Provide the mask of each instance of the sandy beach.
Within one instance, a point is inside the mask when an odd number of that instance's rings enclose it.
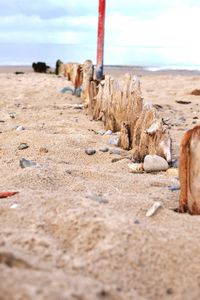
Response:
[[[0,199],[0,300],[121,300],[200,300],[200,254],[199,250],[200,230],[200,217],[187,214],[179,214],[173,211],[178,207],[179,191],[170,191],[169,186],[178,185],[179,181],[176,175],[163,172],[152,174],[132,174],[128,166],[130,160],[125,158],[113,163],[113,158],[118,158],[129,154],[107,143],[110,136],[97,134],[104,129],[102,122],[93,121],[87,111],[77,106],[82,101],[70,93],[61,93],[61,88],[73,86],[66,78],[50,74],[33,73],[31,67],[0,67],[0,148],[1,174],[0,191],[18,191],[19,193],[9,198]],[[184,132],[199,123],[200,105],[200,96],[190,95],[194,89],[200,89],[200,77],[198,72],[186,71],[167,71],[153,72],[131,67],[106,67],[104,72],[120,78],[127,71],[139,76],[144,100],[157,106],[159,116],[163,118],[168,125],[173,142],[173,159],[179,158],[180,141]],[[163,204],[153,217],[146,217],[146,213],[155,201],[159,201]],[[23,158],[36,162],[34,167],[21,168],[19,161]],[[85,153],[86,148],[94,148],[97,152],[91,156]],[[98,150],[105,146],[110,149],[105,153]],[[28,144],[26,149],[19,149],[21,143]],[[179,104],[180,100],[190,102],[187,104]],[[24,74],[15,75],[16,71],[23,71]]]

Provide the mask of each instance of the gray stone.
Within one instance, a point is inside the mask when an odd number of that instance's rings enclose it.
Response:
[[[101,152],[108,152],[109,150],[109,148],[105,146],[106,147],[102,147],[98,150]]]
[[[121,153],[120,149],[111,149],[110,151],[110,155],[111,154],[121,155]]]
[[[69,87],[65,87],[61,89],[60,92],[60,93],[64,94],[65,93],[70,93],[71,94],[75,91],[71,88]]]
[[[88,155],[92,155],[96,153],[96,150],[91,148],[89,148],[85,150],[85,153]]]
[[[21,168],[25,168],[35,166],[37,165],[37,163],[33,161],[25,159],[26,158],[22,158],[20,161],[20,164]]]
[[[134,224],[140,224],[140,221],[137,219],[135,219],[134,222]]]
[[[145,172],[153,172],[166,171],[169,167],[167,161],[163,158],[157,155],[147,155],[146,157],[145,155],[143,167]]]
[[[168,189],[172,191],[175,191],[180,190],[180,185],[171,185],[167,187],[169,188]]]
[[[114,135],[108,139],[107,143],[113,145],[118,146],[119,142],[119,136],[118,135]]]
[[[29,147],[26,143],[22,143],[18,146],[18,150],[23,150],[28,148]]]

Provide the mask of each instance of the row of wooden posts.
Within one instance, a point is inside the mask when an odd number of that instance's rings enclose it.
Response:
[[[103,120],[106,130],[110,129],[114,132],[120,132],[119,146],[124,149],[131,151],[133,160],[139,162],[143,161],[145,156],[149,154],[156,154],[163,157],[170,163],[172,159],[172,142],[168,131],[161,118],[159,118],[156,108],[147,103],[144,103],[140,86],[140,81],[134,74],[125,74],[120,80],[107,74],[101,81],[97,81],[94,77],[94,67],[92,61],[88,60],[82,64],[72,63],[65,64],[61,63],[57,69],[57,73],[62,74],[73,83],[75,90],[81,90],[81,98],[86,108],[93,117],[94,120]],[[180,185],[179,212],[188,212],[191,214],[200,215],[199,183],[200,171],[198,159],[200,146],[200,126],[197,126],[186,132],[183,137],[180,150],[180,162],[179,171]]]
[[[81,88],[81,98],[85,106],[93,117],[94,120],[102,120],[105,126],[106,130],[111,130],[114,132],[120,132],[119,146],[123,149],[127,150],[131,150],[132,156],[135,161],[142,161],[147,154],[156,154],[162,156],[169,162],[172,160],[171,149],[171,139],[168,131],[161,119],[159,119],[156,109],[150,104],[144,104],[140,86],[140,82],[136,75],[126,73],[120,80],[109,75],[106,75],[101,81],[97,81],[94,77],[94,66],[91,60],[86,60],[83,64],[75,63],[60,63],[57,69],[57,73],[66,76],[73,84],[75,91]]]

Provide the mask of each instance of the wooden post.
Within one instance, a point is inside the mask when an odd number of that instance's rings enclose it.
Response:
[[[103,65],[104,47],[104,34],[105,16],[105,12],[106,0],[99,0],[99,10],[98,25],[98,29],[97,48],[97,54],[96,73],[96,78],[97,80],[101,80],[103,76]]]

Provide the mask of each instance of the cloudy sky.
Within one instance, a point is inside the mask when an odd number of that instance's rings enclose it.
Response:
[[[200,49],[199,29],[200,27],[200,0],[107,0],[105,43],[105,56],[110,59],[116,56],[125,55],[127,50],[133,47],[139,47],[163,48],[169,57],[171,56],[180,60],[190,53],[195,63],[199,57]],[[96,47],[98,4],[98,0],[35,0],[31,1],[25,0],[0,0],[0,43],[50,43],[57,44],[78,45],[84,50],[85,45],[93,47]],[[182,49],[175,52],[172,48]]]

